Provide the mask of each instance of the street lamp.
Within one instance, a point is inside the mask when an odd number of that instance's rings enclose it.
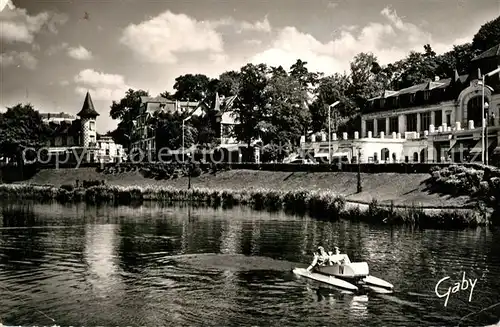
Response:
[[[485,155],[485,163],[487,166],[489,161],[488,158],[488,148],[489,150],[488,141],[489,140],[488,133],[489,115],[488,111],[489,107],[489,103],[487,102],[484,103],[485,119],[485,133],[486,142],[485,140],[486,146],[486,150],[484,151]]]
[[[357,193],[361,193],[362,191],[361,178],[360,171],[360,167],[361,147],[357,147],[358,152],[358,156],[357,160],[358,164],[357,181]]]
[[[483,164],[487,163],[487,155],[484,154],[488,151],[485,151],[485,137],[487,121],[485,121],[485,109],[487,109],[487,106],[490,106],[485,103],[485,78],[496,74],[500,74],[500,65],[498,68],[482,76],[482,162]]]
[[[328,107],[328,122],[329,126],[328,133],[328,137],[329,155],[329,164],[331,165],[332,156],[331,151],[331,109],[340,104],[340,101],[336,101]]]
[[[188,117],[183,119],[182,124],[182,157],[183,165],[185,162],[185,157],[184,159],[185,151],[185,133],[184,134],[185,126],[185,122],[189,120],[192,117],[190,116]]]

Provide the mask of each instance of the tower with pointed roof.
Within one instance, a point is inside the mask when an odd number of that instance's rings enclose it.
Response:
[[[96,119],[99,115],[96,111],[93,104],[90,94],[87,92],[81,111],[76,115],[80,117],[81,123],[81,135],[82,139],[81,145],[84,147],[96,147],[97,138],[96,123]]]

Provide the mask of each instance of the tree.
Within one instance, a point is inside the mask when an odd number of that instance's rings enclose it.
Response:
[[[240,86],[240,73],[236,71],[228,71],[221,74],[218,79],[219,83],[217,89],[219,95],[228,96],[232,96],[238,94]]]
[[[21,164],[23,163],[23,151],[27,148],[33,148],[37,150],[45,145],[49,138],[52,132],[48,124],[44,123],[40,115],[31,104],[18,104],[12,107],[8,107],[5,113],[0,113],[0,156],[4,156],[11,159],[16,160]]]
[[[111,106],[110,115],[112,119],[121,119],[122,121],[128,119],[127,117],[135,118],[139,113],[141,101],[142,96],[150,97],[149,92],[142,90],[136,90],[130,89],[126,91],[126,92],[124,97],[118,101],[113,101]]]
[[[240,141],[245,142],[250,149],[252,140],[258,137],[261,131],[259,124],[264,120],[267,101],[264,91],[268,83],[267,75],[269,71],[267,66],[263,64],[256,65],[252,64],[248,64],[240,69],[240,87],[234,107],[234,113],[240,123],[235,129],[236,138]]]
[[[116,143],[121,144],[125,147],[130,147],[131,139],[131,133],[133,126],[133,120],[140,114],[141,96],[150,96],[148,92],[143,90],[137,90],[129,89],[121,100],[112,102],[110,109],[110,115],[112,119],[119,119],[120,121],[117,127],[111,134]]]
[[[474,35],[472,43],[472,49],[478,53],[483,52],[499,44],[500,42],[500,16],[495,19],[486,23],[486,24],[482,25],[478,32]]]
[[[169,91],[165,91],[161,93],[160,92],[159,96],[169,100],[175,100],[173,93],[172,95]]]
[[[347,92],[351,100],[355,102],[358,108],[362,108],[367,100],[376,96],[379,96],[389,85],[388,76],[386,76],[378,63],[376,56],[371,53],[360,53],[355,56],[350,65],[351,72],[350,79],[350,86],[348,92]],[[352,113],[345,113],[348,115]]]
[[[334,74],[334,75],[321,78],[315,93],[315,99],[310,106],[311,120],[311,127],[314,132],[318,132],[324,130],[328,127],[328,106],[339,100],[340,103],[331,114],[332,123],[332,127],[337,127],[343,121],[342,117],[349,117],[355,114],[358,110],[355,102],[351,98],[349,92],[353,90],[348,76],[344,74]],[[336,115],[337,120],[333,119]]]
[[[210,80],[206,75],[200,74],[187,74],[179,76],[175,80],[174,88],[176,91],[173,98],[184,101],[200,101],[204,99],[207,91]]]
[[[307,128],[310,122],[310,114],[305,104],[307,100],[307,95],[306,91],[301,85],[299,80],[287,74],[278,68],[269,80],[264,90],[264,97],[268,100],[263,121],[267,123],[267,132],[262,134],[264,143],[274,142],[281,144],[294,143]]]
[[[175,150],[182,148],[182,121],[184,117],[178,112],[171,113],[169,112],[157,114],[155,118],[156,136],[156,145],[158,150],[164,148]],[[184,144],[186,148],[191,146],[195,141],[197,132],[188,121],[185,125],[184,134]]]
[[[319,78],[322,77],[320,73],[316,72],[309,72],[308,68],[306,67],[307,63],[299,59],[290,68],[290,75],[298,80],[300,84],[306,87],[312,86],[312,87],[316,86],[319,81]]]
[[[438,74],[439,60],[434,51],[432,51],[429,45],[424,46],[425,52],[423,53],[412,51],[404,61],[404,70],[400,78],[400,87],[403,88],[409,87],[417,84],[425,82],[430,79],[433,80],[436,75],[442,78],[447,77],[443,71],[439,76]]]

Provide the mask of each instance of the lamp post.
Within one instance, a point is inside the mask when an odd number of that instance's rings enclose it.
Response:
[[[488,141],[489,140],[488,133],[489,115],[488,111],[489,107],[488,101],[483,104],[484,105],[485,117],[485,134],[486,142],[485,140],[486,145],[485,153],[485,164],[487,165],[489,164],[488,155],[489,144]]]
[[[361,179],[360,170],[360,166],[361,148],[359,147],[357,147],[358,152],[358,156],[357,160],[358,164],[357,181],[357,193],[361,193],[362,191]]]
[[[490,106],[485,103],[485,78],[496,74],[500,74],[500,65],[498,68],[482,76],[482,163],[485,164],[487,160],[487,155],[485,155],[487,151],[485,148],[487,141],[485,143],[485,137],[487,121],[485,118],[485,112],[486,106]]]
[[[332,156],[331,151],[331,109],[338,105],[340,102],[339,100],[328,106],[328,127],[329,125],[328,134],[328,138],[329,156],[329,164],[331,165]]]
[[[185,162],[185,132],[184,134],[185,126],[185,122],[191,118],[191,116],[188,117],[183,119],[182,124],[182,157],[183,165]]]

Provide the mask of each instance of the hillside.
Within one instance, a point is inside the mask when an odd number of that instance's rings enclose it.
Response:
[[[191,179],[191,187],[225,189],[238,189],[269,188],[279,190],[291,190],[301,188],[315,190],[319,189],[330,190],[346,196],[348,200],[368,202],[375,198],[380,203],[389,203],[393,200],[395,205],[403,205],[420,204],[426,207],[462,207],[469,204],[470,199],[466,196],[457,197],[443,196],[436,194],[429,194],[422,183],[431,176],[427,174],[402,174],[392,173],[370,174],[361,174],[363,191],[356,195],[357,173],[337,172],[314,173],[302,172],[279,172],[244,170],[230,170],[232,171],[219,172],[216,176],[207,174]],[[91,168],[81,168],[79,169],[59,169],[43,170],[24,183],[61,185],[66,184],[72,184],[77,180],[102,180],[111,185],[146,185],[171,186],[177,188],[188,188],[188,178],[184,177],[172,180],[164,180],[146,179],[138,172],[126,172],[114,175],[100,173]]]

